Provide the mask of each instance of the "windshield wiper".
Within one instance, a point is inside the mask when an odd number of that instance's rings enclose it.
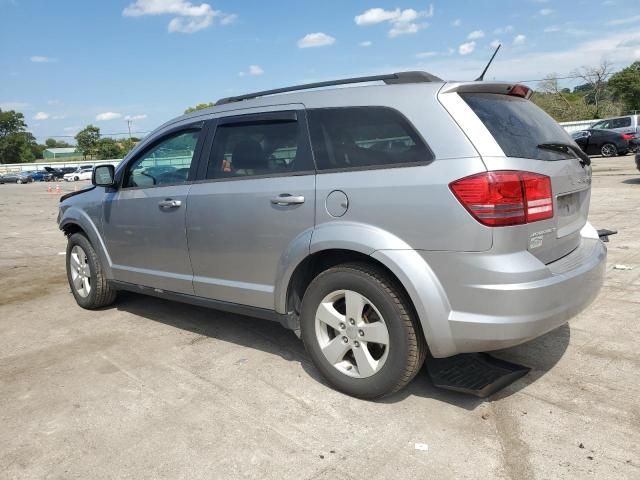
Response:
[[[569,143],[554,142],[552,143],[542,143],[537,146],[538,148],[560,152],[568,154],[574,153],[573,154],[580,159],[580,162],[583,167],[586,165],[590,165],[591,163],[590,157],[579,148]]]

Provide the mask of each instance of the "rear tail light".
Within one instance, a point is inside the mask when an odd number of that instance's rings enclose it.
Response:
[[[622,135],[623,140],[631,140],[635,138],[635,136],[634,134],[626,133]]]
[[[514,171],[489,171],[463,178],[453,182],[449,186],[455,196],[477,221],[488,226],[501,226],[518,225],[546,219],[553,217],[553,198],[550,177],[532,172]]]

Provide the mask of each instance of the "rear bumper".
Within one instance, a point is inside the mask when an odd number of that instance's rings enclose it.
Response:
[[[603,283],[606,263],[606,246],[596,237],[595,230],[587,236],[583,235],[579,247],[566,256],[546,266],[527,251],[501,255],[485,253],[442,253],[426,252],[420,253],[439,280],[449,305],[447,318],[421,318],[422,322],[445,322],[446,326],[424,329],[440,333],[434,338],[426,338],[434,356],[445,357],[459,353],[488,351],[517,345],[537,337],[565,323],[589,305],[596,297]],[[428,305],[416,310],[430,311]]]

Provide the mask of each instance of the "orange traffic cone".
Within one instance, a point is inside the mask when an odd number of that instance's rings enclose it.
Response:
[[[60,190],[60,185],[56,185],[55,191],[56,193],[60,193],[61,189]]]
[[[52,193],[52,189],[50,185],[48,185],[47,188],[47,193]]]

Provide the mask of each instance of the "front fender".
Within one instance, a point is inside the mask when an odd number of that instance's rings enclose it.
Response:
[[[113,279],[112,270],[112,262],[99,230],[92,218],[82,209],[72,205],[61,211],[59,222],[59,228],[62,230],[67,226],[72,224],[77,226],[84,231],[100,259],[103,270],[108,279]]]

